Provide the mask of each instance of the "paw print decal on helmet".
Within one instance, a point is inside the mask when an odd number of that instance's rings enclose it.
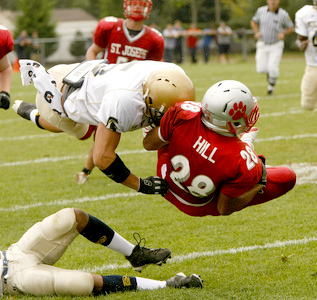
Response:
[[[235,103],[234,104],[232,109],[230,109],[229,114],[232,118],[234,120],[238,120],[244,117],[245,115],[246,109],[246,105],[243,104],[243,102],[239,102],[239,104]]]

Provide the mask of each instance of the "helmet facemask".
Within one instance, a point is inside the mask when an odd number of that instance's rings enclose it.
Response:
[[[124,14],[126,18],[129,18],[135,21],[147,20],[150,14],[152,7],[152,1],[150,0],[125,0],[124,3]]]

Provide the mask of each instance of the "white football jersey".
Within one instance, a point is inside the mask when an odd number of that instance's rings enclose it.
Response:
[[[295,17],[295,32],[299,35],[308,37],[309,41],[308,45],[305,51],[306,64],[312,66],[317,66],[317,47],[314,47],[313,42],[312,44],[312,39],[317,32],[317,10],[311,5],[306,5],[296,12]]]
[[[153,61],[132,61],[132,62],[120,64],[109,64],[103,63],[99,65],[87,75],[81,88],[76,90],[68,96],[64,104],[65,110],[69,118],[79,123],[88,123],[93,125],[97,125],[101,122],[108,128],[120,133],[135,130],[149,125],[149,120],[144,114],[146,106],[143,97],[143,85],[144,81],[153,71],[165,68],[176,68],[183,71],[180,67],[172,63]]]

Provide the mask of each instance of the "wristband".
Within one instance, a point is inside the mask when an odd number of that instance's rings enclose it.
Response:
[[[9,93],[5,91],[1,91],[0,93],[4,93],[5,94],[10,98],[10,93]]]
[[[111,179],[118,183],[121,183],[127,179],[130,174],[130,170],[126,167],[124,163],[117,154],[116,157],[116,159],[112,162],[110,166],[104,170],[100,170]]]

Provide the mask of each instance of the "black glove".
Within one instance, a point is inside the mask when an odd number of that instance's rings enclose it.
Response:
[[[266,160],[264,156],[260,155],[259,158],[261,159],[262,165],[262,176],[259,182],[257,183],[263,185],[265,186],[263,187],[266,187],[267,181],[267,172],[265,164],[265,160]]]
[[[4,91],[1,91],[0,94],[0,108],[2,108],[6,110],[10,107],[10,94]]]
[[[168,186],[167,181],[157,176],[151,176],[144,179],[140,178],[140,185],[138,191],[139,192],[146,194],[160,194],[163,196],[167,193],[168,189]]]

